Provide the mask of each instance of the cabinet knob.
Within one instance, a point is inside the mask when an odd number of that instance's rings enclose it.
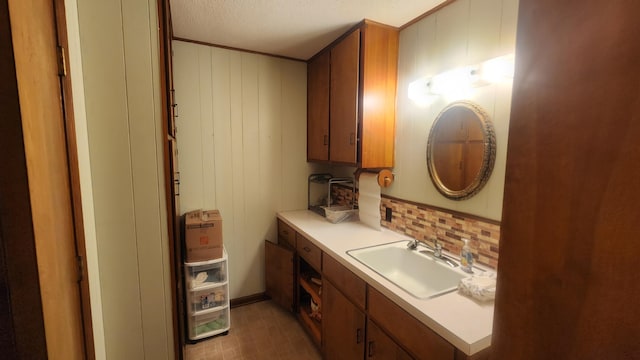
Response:
[[[328,135],[324,135],[323,138],[323,145],[326,145],[324,146],[328,145]]]
[[[360,328],[359,327],[356,331],[356,343],[359,344],[362,342],[362,332]]]
[[[374,351],[375,347],[374,345],[374,341],[369,341],[368,346],[368,357],[373,357],[374,355]]]

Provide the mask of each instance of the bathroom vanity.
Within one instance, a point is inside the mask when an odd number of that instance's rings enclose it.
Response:
[[[383,359],[484,359],[489,358],[493,316],[493,302],[482,303],[461,295],[455,291],[424,299],[415,297],[347,254],[350,250],[409,239],[405,236],[386,229],[380,231],[374,230],[358,222],[330,223],[324,218],[308,210],[278,212],[278,244],[266,242],[267,292],[274,300],[295,313],[321,350],[325,359],[341,358],[350,359],[374,358]]]

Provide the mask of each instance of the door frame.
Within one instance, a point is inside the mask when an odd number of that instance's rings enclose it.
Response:
[[[7,322],[1,323],[10,333],[13,343],[3,343],[2,353],[14,354],[19,357],[38,358],[65,356],[65,345],[57,344],[52,335],[45,332],[45,319],[56,319],[57,325],[53,328],[69,328],[68,319],[54,316],[47,311],[56,313],[61,309],[48,310],[43,306],[44,294],[40,283],[45,275],[48,288],[58,287],[64,277],[56,274],[60,271],[69,271],[78,278],[77,298],[69,311],[77,315],[80,337],[70,341],[80,341],[78,358],[95,359],[87,268],[80,188],[69,66],[64,59],[68,58],[64,0],[41,0],[30,4],[29,17],[24,15],[26,10],[14,4],[17,14],[11,17],[11,0],[0,0],[0,19],[4,19],[0,28],[3,50],[0,59],[0,71],[3,75],[1,103],[6,110],[7,116],[0,126],[6,159],[0,182],[0,245],[3,249],[0,270],[6,283],[6,295],[13,307],[0,313]],[[28,148],[40,153],[57,152],[57,159],[67,166],[66,181],[69,199],[64,208],[70,211],[70,222],[65,224],[53,223],[55,228],[69,226],[73,237],[71,247],[56,246],[56,251],[36,251],[41,244],[51,243],[48,237],[37,240],[38,229],[34,222],[37,200],[32,200],[32,187],[37,185],[38,179],[30,179],[27,166],[37,168],[45,167],[49,174],[60,172],[43,157],[27,157]],[[52,91],[47,102],[60,104],[62,123],[50,122],[47,126],[55,127],[62,135],[59,140],[35,145],[30,134],[36,134],[38,121],[24,123],[32,109],[27,101],[19,97],[18,80],[23,77],[26,90],[40,86],[34,79],[40,76],[51,78],[50,70],[57,72],[60,93]],[[58,64],[57,69],[32,67],[32,62],[22,60],[32,52],[19,43],[14,47],[16,37],[33,42],[43,40],[45,51],[38,51],[38,57],[48,64]],[[41,274],[42,266],[46,266],[47,275]],[[51,43],[58,49],[50,49]]]

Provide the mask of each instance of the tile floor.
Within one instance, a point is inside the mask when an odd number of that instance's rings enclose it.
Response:
[[[193,344],[187,344],[185,354],[185,360],[258,360],[263,359],[320,360],[321,356],[311,339],[298,322],[294,315],[284,310],[269,300],[231,309],[231,325],[228,335],[216,337]]]

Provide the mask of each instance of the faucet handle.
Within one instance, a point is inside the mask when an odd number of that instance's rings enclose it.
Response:
[[[436,237],[433,237],[434,247],[434,256],[440,258],[442,255],[442,246],[438,241]]]
[[[419,245],[419,241],[416,239],[412,240],[414,241],[409,241],[409,244],[408,242],[407,247],[411,250],[413,250],[417,249],[418,245]]]

